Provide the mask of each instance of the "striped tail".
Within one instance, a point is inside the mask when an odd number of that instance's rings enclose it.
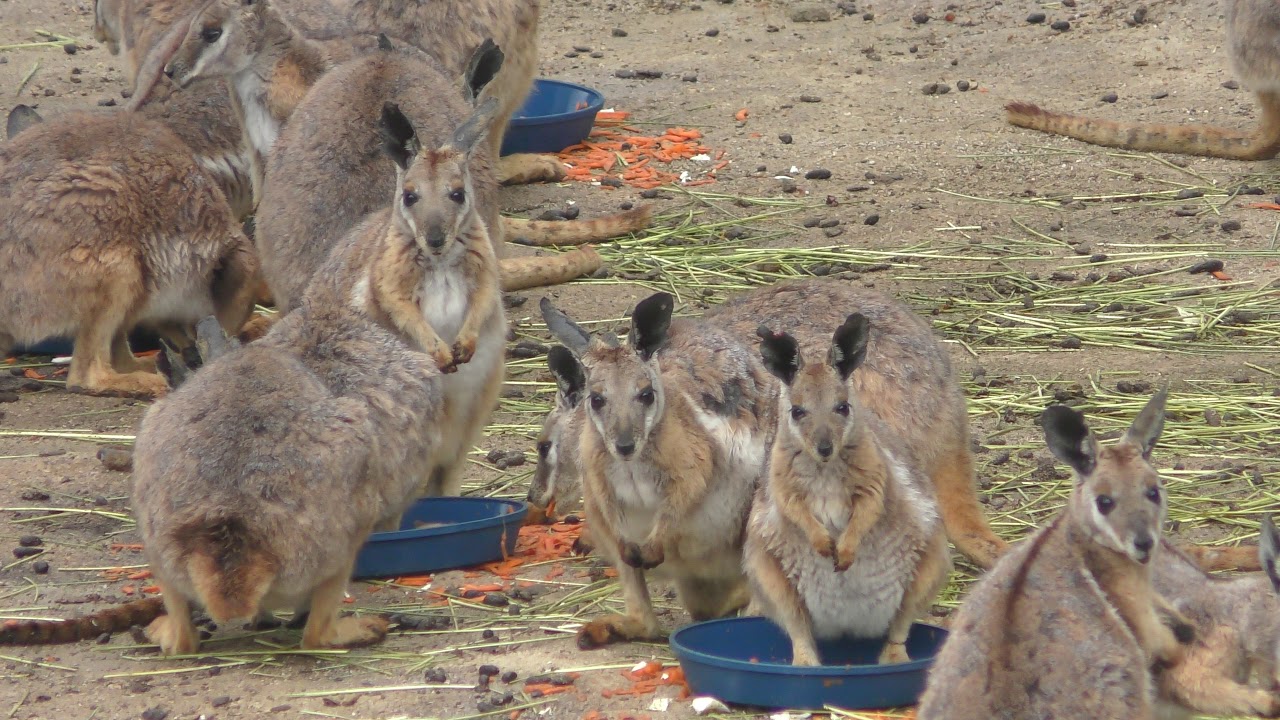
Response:
[[[576,245],[603,240],[640,231],[648,227],[651,223],[652,209],[649,205],[615,214],[587,220],[559,221],[539,221],[516,218],[503,218],[503,228],[505,240],[518,244],[538,246]]]
[[[9,620],[0,625],[0,645],[38,645],[70,643],[95,638],[105,633],[113,633],[125,631],[134,626],[145,626],[164,613],[163,600],[152,597],[138,600],[88,615],[66,620]]]

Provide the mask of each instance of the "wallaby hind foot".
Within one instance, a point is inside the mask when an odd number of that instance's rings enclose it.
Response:
[[[159,645],[161,653],[167,656],[192,654],[196,652],[198,645],[195,627],[192,622],[190,606],[186,598],[179,593],[172,591],[161,581],[156,581],[161,591],[166,614],[156,618],[149,624],[145,631],[147,639]]]
[[[594,618],[580,629],[577,636],[577,646],[583,650],[596,649],[619,642],[644,641],[662,641],[665,637],[655,621],[651,623],[644,619],[624,614],[614,614]]]
[[[385,637],[389,624],[386,619],[379,617],[339,617],[338,613],[351,569],[349,565],[346,572],[335,575],[318,585],[312,593],[309,615],[303,633],[301,648],[308,649],[361,647],[380,643]]]
[[[564,166],[554,155],[522,153],[502,157],[499,162],[497,172],[498,180],[504,185],[530,184],[536,182],[554,182],[563,179],[566,173]]]

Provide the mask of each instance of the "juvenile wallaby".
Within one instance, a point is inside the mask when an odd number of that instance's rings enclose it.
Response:
[[[509,120],[522,105],[531,88],[538,66],[538,26],[541,0],[472,0],[468,2],[422,2],[418,0],[337,0],[339,6],[348,10],[352,22],[361,32],[382,32],[409,41],[434,57],[448,74],[461,76],[466,68],[473,48],[489,37],[506,53],[504,67],[484,94],[499,98],[500,106],[489,133],[491,156],[498,159],[497,174],[503,184],[556,180],[564,176],[564,168],[552,155],[518,154],[500,158],[500,150]]]
[[[894,436],[877,416],[865,409],[847,380],[866,359],[870,330],[867,318],[855,312],[834,333],[824,362],[812,360],[820,346],[813,342],[802,344],[790,335],[761,326],[761,351],[765,367],[781,381],[767,481],[761,484],[748,522],[743,561],[757,606],[786,630],[792,642],[794,665],[820,665],[815,638],[887,638],[879,662],[908,662],[905,642],[912,623],[926,611],[945,582],[952,564],[930,479],[921,472],[910,447]]]
[[[597,550],[617,567],[626,604],[626,613],[595,618],[578,631],[578,645],[586,650],[619,640],[652,639],[662,635],[646,586],[646,571],[653,570],[674,580],[681,602],[695,620],[717,617],[738,609],[749,599],[741,567],[742,534],[752,495],[764,464],[773,402],[772,381],[754,354],[721,330],[692,320],[672,320],[673,296],[661,292],[636,305],[626,346],[610,334],[591,336],[544,298],[541,310],[549,328],[573,355],[557,354],[558,364],[580,363],[585,380],[584,421],[580,444],[585,510]],[[564,378],[578,370],[561,366],[554,371]]]
[[[1159,717],[1163,720],[1189,720],[1196,715],[1280,717],[1280,587],[1280,574],[1275,566],[1280,537],[1269,516],[1262,519],[1258,558],[1266,573],[1223,577],[1208,575],[1176,548],[1166,545],[1153,564],[1154,587],[1190,618],[1196,629],[1197,640],[1187,648],[1185,659],[1175,667],[1158,671]],[[1261,686],[1250,686],[1250,679],[1256,676]]]
[[[541,513],[551,518],[577,509],[581,503],[582,483],[578,460],[580,441],[585,416],[581,409],[586,380],[581,367],[564,346],[556,345],[548,351],[548,365],[552,369],[557,385],[555,403],[545,420],[536,445],[537,462],[526,500],[534,513]]]
[[[1159,557],[1166,498],[1159,475],[1148,461],[1163,427],[1166,393],[1162,389],[1147,404],[1118,443],[1101,448],[1079,412],[1063,405],[1048,407],[1041,419],[1050,451],[1075,471],[1074,486],[1065,511],[1001,558],[996,567],[980,579],[953,621],[951,634],[933,664],[918,714],[922,720],[1009,718],[1152,718],[1155,704],[1152,664],[1178,664],[1195,636],[1194,626],[1151,586],[1151,563]]]
[[[1016,102],[1006,105],[1008,122],[1018,126],[1071,137],[1098,145],[1150,152],[1171,152],[1243,160],[1263,160],[1275,157],[1280,150],[1280,6],[1271,0],[1226,0],[1227,49],[1235,72],[1245,86],[1255,92],[1261,112],[1258,126],[1251,132],[1201,125],[1170,125],[1116,122],[1048,111],[1028,103]]]
[[[149,396],[163,394],[167,385],[151,363],[134,359],[126,334],[137,325],[148,325],[187,345],[190,328],[201,317],[215,313],[227,332],[236,333],[252,311],[257,274],[256,258],[216,181],[193,157],[191,149],[165,125],[134,113],[70,113],[30,127],[0,148],[0,268],[0,303],[0,356],[17,344],[30,344],[59,335],[74,336],[74,350],[66,385],[84,392]]]

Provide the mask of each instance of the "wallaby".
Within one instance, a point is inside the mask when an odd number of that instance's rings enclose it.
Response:
[[[456,86],[421,51],[397,47],[344,63],[322,76],[285,125],[270,156],[257,217],[257,241],[266,278],[279,308],[288,311],[298,299],[334,243],[365,215],[384,206],[394,190],[391,176],[385,172],[385,158],[369,151],[369,137],[378,137],[377,116],[367,116],[365,102],[380,108],[386,101],[399,105],[409,117],[426,119],[438,112],[464,117],[470,100],[484,87],[467,81]],[[487,145],[471,155],[476,205],[481,211],[498,257],[504,237],[521,236],[537,244],[573,244],[635,231],[648,225],[651,210],[643,208],[604,218],[578,222],[540,222],[500,217],[490,150]],[[508,290],[566,281],[599,268],[600,257],[591,249],[551,256],[500,261],[503,288]],[[483,71],[486,78],[492,74],[476,64],[489,44],[482,44],[471,65],[471,72]]]
[[[934,662],[918,712],[920,720],[956,720],[1000,718],[1153,718],[1155,697],[1151,666],[1180,663],[1196,634],[1193,625],[1151,586],[1152,562],[1159,554],[1166,499],[1160,477],[1149,459],[1163,427],[1166,392],[1161,389],[1145,406],[1119,442],[1102,448],[1078,411],[1060,404],[1048,408],[1040,419],[1050,451],[1073,469],[1076,478],[1065,511],[1006,554],[992,570],[981,578],[953,619],[951,633]]]
[[[67,388],[84,392],[148,397],[163,394],[167,385],[150,362],[134,358],[126,334],[139,324],[152,326],[181,344],[188,343],[189,327],[206,314],[215,314],[228,332],[236,333],[252,311],[258,262],[220,187],[193,157],[191,149],[166,125],[134,113],[108,113],[70,113],[30,127],[0,148],[0,265],[8,269],[0,275],[0,356],[19,344],[30,344],[58,335],[73,335],[74,347]]]
[[[619,640],[655,639],[663,634],[646,586],[646,570],[674,579],[681,603],[696,621],[717,617],[741,608],[749,599],[741,564],[742,535],[752,496],[764,463],[773,403],[772,380],[752,352],[722,331],[692,320],[672,320],[673,297],[661,292],[636,305],[627,344],[621,346],[612,334],[591,336],[544,298],[540,307],[550,330],[573,354],[557,354],[557,363],[580,363],[585,380],[584,421],[580,451],[586,516],[598,551],[617,567],[627,612],[595,618],[579,629],[578,646],[586,650]],[[556,375],[568,376],[577,371],[560,366]]]
[[[785,630],[792,641],[794,666],[821,665],[815,639],[846,636],[870,639],[887,638],[879,662],[908,662],[905,642],[911,626],[928,608],[946,581],[952,565],[930,478],[921,472],[909,446],[893,435],[878,417],[865,409],[847,381],[867,357],[870,326],[865,316],[854,312],[834,333],[824,363],[811,360],[818,343],[802,343],[787,333],[760,328],[763,365],[781,381],[767,480],[761,485],[748,522],[743,563],[758,606]],[[881,333],[892,334],[895,328],[882,328]]]
[[[580,441],[585,416],[581,409],[586,380],[580,365],[574,361],[569,349],[557,344],[548,351],[548,366],[552,369],[557,385],[554,406],[547,416],[536,444],[537,461],[526,500],[532,513],[550,519],[577,509],[581,503],[582,483],[578,460]]]
[[[1196,563],[1172,546],[1166,546],[1153,564],[1153,582],[1156,590],[1172,601],[1174,606],[1186,614],[1196,628],[1196,641],[1187,648],[1185,659],[1175,667],[1158,671],[1161,720],[1188,720],[1197,715],[1280,717],[1280,574],[1275,567],[1280,537],[1269,516],[1262,519],[1258,557],[1266,573],[1225,577],[1205,574]],[[1261,687],[1248,684],[1254,675],[1261,683]]]
[[[1016,102],[1006,105],[1008,122],[1018,126],[1071,137],[1093,144],[1149,152],[1169,152],[1243,160],[1267,160],[1280,153],[1280,6],[1271,0],[1226,0],[1227,49],[1235,72],[1245,86],[1255,92],[1261,111],[1260,123],[1252,132],[1202,125],[1172,125],[1117,122],[1048,111],[1028,103]]]
[[[500,151],[509,121],[522,106],[531,89],[538,66],[538,26],[541,0],[474,0],[465,3],[423,2],[416,0],[337,0],[337,4],[348,11],[352,22],[358,29],[367,32],[382,32],[409,41],[438,60],[446,73],[461,76],[466,69],[473,47],[490,37],[503,49],[506,56],[503,68],[486,92],[501,102],[489,134],[491,156],[498,159],[497,174],[503,184],[510,184],[559,179],[565,175],[564,167],[553,155],[517,154],[500,158]]]
[[[126,84],[137,92],[140,67],[148,54],[163,43],[161,39],[173,25],[183,22],[207,0],[94,0],[94,38],[104,43],[111,54],[120,56]]]

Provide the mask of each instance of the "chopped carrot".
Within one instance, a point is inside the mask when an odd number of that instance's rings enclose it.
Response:
[[[524,685],[524,692],[531,693],[535,691],[540,692],[542,696],[553,695],[570,691],[574,689],[571,685],[556,685],[548,683],[533,683]]]
[[[152,574],[150,570],[142,570],[142,571],[131,573],[127,575],[127,579],[132,580],[143,580],[152,577]]]
[[[353,597],[345,597],[342,602],[345,604],[354,604],[355,601]]]
[[[160,593],[160,587],[157,585],[149,585],[141,587],[141,592],[149,594],[156,594]]]
[[[559,564],[552,566],[551,570],[546,574],[545,579],[549,580],[557,578],[565,574],[565,569],[563,565]]]
[[[1258,203],[1254,203],[1246,205],[1247,208],[1259,209],[1280,210],[1280,204],[1272,202],[1262,202]]]
[[[146,350],[148,351],[134,352],[135,357],[143,358],[154,357],[158,355],[160,351],[158,350]]]
[[[742,108],[734,114],[735,120],[741,122],[746,121],[750,114],[749,110],[746,108]]]
[[[110,550],[115,551],[123,550],[140,551],[144,548],[142,544],[132,544],[112,543],[109,547]]]
[[[582,720],[607,720],[607,716],[600,712],[596,710],[592,710],[583,715]]]
[[[411,587],[424,587],[430,584],[434,578],[430,575],[417,575],[415,576],[405,576],[394,579],[394,584]]]
[[[120,588],[121,592],[125,594],[130,596],[134,595],[136,591],[136,587],[132,585],[127,585]]]
[[[1209,274],[1216,279],[1222,281],[1228,281],[1232,279],[1232,278],[1222,271],[1213,271]]]
[[[28,368],[24,370],[23,374],[27,379],[31,379],[36,380],[46,379],[47,376],[39,372],[32,368]]]

